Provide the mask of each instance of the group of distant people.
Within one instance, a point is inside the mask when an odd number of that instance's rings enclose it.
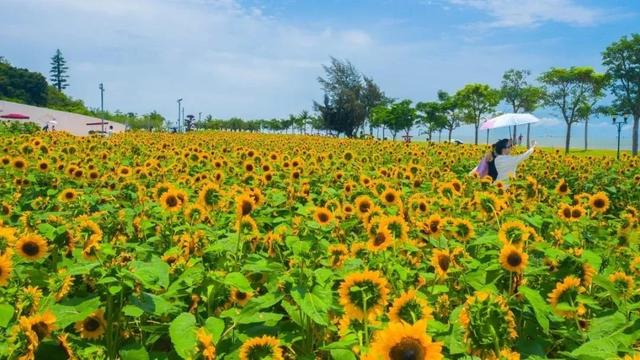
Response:
[[[510,176],[514,176],[517,168],[519,164],[530,156],[534,151],[537,143],[534,141],[531,147],[525,152],[519,155],[510,155],[515,141],[511,139],[501,139],[492,145],[490,151],[484,156],[476,167],[472,170],[471,174],[477,174],[481,179],[488,175],[495,182],[507,182]],[[520,135],[517,140],[520,144],[522,140],[522,135]]]
[[[49,123],[48,123],[41,129],[46,132],[51,131],[55,131],[55,125],[52,125],[50,129],[49,127]]]

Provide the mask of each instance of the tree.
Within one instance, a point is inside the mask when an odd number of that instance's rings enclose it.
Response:
[[[388,123],[389,113],[389,106],[386,104],[380,104],[372,109],[370,117],[370,122],[372,127],[382,128],[383,132],[382,137],[384,140],[385,136],[386,123]]]
[[[323,103],[314,102],[314,107],[319,113],[328,129],[344,134],[348,137],[353,137],[358,129],[363,125],[373,102],[366,95],[366,84],[363,77],[349,61],[340,61],[331,57],[331,66],[323,66],[326,78],[319,77],[318,80],[324,92]],[[372,88],[373,84],[368,86]]]
[[[440,131],[446,126],[447,120],[444,110],[441,103],[435,101],[431,102],[418,102],[415,107],[418,113],[418,123],[424,126],[428,141],[432,141],[432,135],[434,131]]]
[[[42,74],[24,69],[14,67],[7,61],[3,57],[3,61],[0,61],[0,99],[37,106],[47,106],[47,101],[48,85],[45,78]]]
[[[373,131],[373,127],[371,124],[371,115],[373,108],[381,104],[386,104],[390,102],[390,99],[388,99],[376,83],[370,78],[363,76],[364,85],[363,102],[365,109],[366,118],[365,120],[369,122],[369,131],[371,136]]]
[[[514,113],[527,112],[529,113],[535,111],[541,105],[544,98],[544,93],[543,89],[529,84],[527,78],[530,74],[530,70],[523,70],[511,69],[506,71],[503,75],[501,87],[501,95],[505,102],[510,105]],[[527,147],[530,147],[530,124],[527,124]],[[515,138],[517,129],[514,125],[513,135]]]
[[[445,91],[439,89],[438,93],[438,97],[442,111],[443,111],[445,121],[442,128],[448,130],[448,141],[451,141],[453,131],[460,126],[464,115],[459,105],[459,99],[454,96],[452,96]]]
[[[497,105],[500,101],[500,91],[493,89],[488,85],[475,83],[477,84],[467,84],[455,94],[460,109],[463,113],[463,120],[467,123],[473,124],[475,129],[475,144],[478,145],[478,133],[482,118],[487,114],[494,112]]]
[[[611,78],[610,89],[615,97],[614,106],[618,111],[631,114],[633,118],[632,149],[632,154],[638,156],[640,117],[640,34],[632,34],[630,38],[624,36],[619,40],[609,45],[602,54],[603,64],[606,68],[606,73]]]
[[[51,59],[50,82],[55,86],[58,91],[62,91],[68,87],[68,76],[67,74],[68,68],[66,65],[66,61],[62,55],[61,50],[57,49],[54,55]]]
[[[566,130],[565,149],[565,153],[569,152],[572,125],[584,119],[585,107],[592,107],[598,99],[602,97],[607,78],[604,74],[597,73],[592,67],[573,67],[569,68],[553,68],[539,76],[539,81],[544,84],[545,96],[545,106],[558,108],[567,126]]]
[[[382,122],[392,133],[393,140],[396,139],[398,132],[404,131],[407,137],[417,118],[417,111],[410,105],[412,104],[411,100],[404,100],[392,104],[387,107],[386,110],[379,110],[377,115],[381,117]]]

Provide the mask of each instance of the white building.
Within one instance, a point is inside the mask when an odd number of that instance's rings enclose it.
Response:
[[[101,119],[94,117],[40,107],[27,105],[6,101],[0,100],[0,121],[14,121],[33,122],[43,127],[48,124],[50,130],[55,127],[55,131],[66,131],[75,135],[88,135],[91,130],[98,132],[102,130]],[[104,128],[105,132],[109,131],[109,126],[113,126],[112,133],[125,132],[125,125],[120,123],[105,121]],[[9,114],[19,114],[28,116],[30,119],[6,119],[2,117]]]

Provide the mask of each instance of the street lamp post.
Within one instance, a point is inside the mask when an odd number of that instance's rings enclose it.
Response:
[[[612,119],[612,124],[617,126],[617,159],[621,158],[620,157],[620,146],[621,130],[623,126],[627,124],[628,116],[626,115],[622,115],[623,120],[621,122],[616,116],[618,115],[614,115]]]
[[[177,122],[178,128],[178,133],[180,130],[180,126],[181,108],[181,103],[183,99],[181,98],[177,100],[178,106],[178,118]]]
[[[99,85],[99,89],[101,93],[101,129],[103,135],[104,133],[104,88],[103,83],[100,83]]]

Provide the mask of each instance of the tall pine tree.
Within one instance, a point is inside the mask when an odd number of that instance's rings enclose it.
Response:
[[[58,48],[55,53],[51,60],[50,81],[59,92],[68,87],[68,75],[67,75],[68,68],[66,65],[66,61],[62,55],[61,51]]]

